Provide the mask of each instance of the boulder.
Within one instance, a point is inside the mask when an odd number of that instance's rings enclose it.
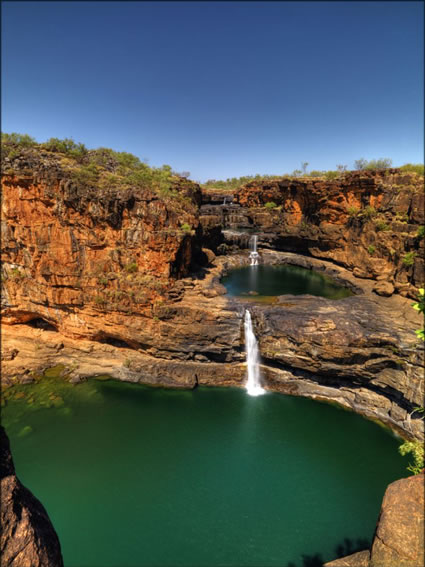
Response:
[[[4,429],[0,426],[1,453],[0,458],[1,504],[1,567],[63,567],[63,562],[59,540],[45,509],[38,499],[26,488],[22,484],[16,476],[8,439]]]
[[[379,295],[388,297],[392,295],[394,292],[394,287],[390,282],[386,281],[378,281],[374,287],[374,292]]]
[[[396,481],[389,485],[385,493],[376,530],[371,552],[370,567],[424,567],[424,473]]]

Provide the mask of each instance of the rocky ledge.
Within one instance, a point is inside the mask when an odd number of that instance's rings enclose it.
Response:
[[[248,264],[248,254],[216,258],[213,265],[194,276],[180,280],[186,292],[179,301],[158,308],[156,317],[145,321],[144,326],[135,318],[125,320],[125,336],[117,323],[114,329],[108,321],[108,336],[116,338],[107,342],[70,338],[51,327],[43,329],[43,322],[8,326],[3,335],[4,351],[3,374],[5,383],[13,383],[13,379],[32,381],[47,368],[61,364],[68,379],[77,382],[95,375],[107,374],[116,379],[174,388],[192,388],[198,385],[219,386],[227,385],[244,386],[246,372],[244,348],[243,315],[247,306],[251,310],[262,357],[262,374],[266,388],[288,394],[305,396],[324,401],[333,401],[373,419],[378,419],[408,438],[423,439],[423,420],[415,408],[422,403],[424,392],[422,369],[424,349],[413,331],[420,326],[420,316],[411,307],[411,301],[398,295],[386,298],[373,293],[374,283],[358,280],[347,270],[324,261],[289,253],[261,251],[262,261],[268,263],[292,263],[327,273],[357,293],[351,297],[335,301],[313,296],[281,296],[274,305],[254,303],[251,299],[241,300],[229,297],[219,280],[229,269]],[[99,321],[98,328],[106,323]]]
[[[60,545],[57,535],[43,506],[28,489],[24,487],[16,476],[8,439],[4,430],[0,425],[0,446],[1,450],[0,461],[1,503],[1,567],[63,567],[63,562]]]

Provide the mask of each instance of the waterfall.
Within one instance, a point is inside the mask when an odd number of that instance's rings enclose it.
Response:
[[[252,321],[250,312],[246,309],[244,320],[245,344],[247,367],[247,376],[248,374],[246,385],[247,393],[252,396],[257,396],[266,392],[261,386],[260,372],[259,363],[260,363],[258,345],[253,329]]]
[[[227,196],[225,196],[223,200],[223,205],[226,205],[227,203]]]
[[[253,235],[250,240],[250,245],[251,251],[249,257],[251,261],[250,266],[254,266],[258,265],[259,255],[257,251],[257,243],[258,237],[257,235]]]

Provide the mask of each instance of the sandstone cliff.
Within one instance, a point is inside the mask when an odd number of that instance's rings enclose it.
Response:
[[[404,295],[412,294],[420,283],[423,240],[417,235],[421,214],[420,178],[395,172],[350,175],[332,184],[311,180],[277,180],[263,186],[250,184],[240,189],[234,197],[238,204],[223,204],[222,196],[211,191],[202,193],[195,183],[169,175],[167,188],[146,183],[115,185],[114,161],[104,160],[96,183],[81,177],[81,167],[65,156],[37,149],[4,160],[2,233],[3,237],[3,385],[40,378],[46,368],[62,364],[66,378],[76,381],[98,374],[108,374],[117,379],[174,387],[205,385],[243,385],[246,376],[242,316],[247,303],[230,299],[219,281],[225,271],[248,262],[244,249],[250,233],[241,232],[244,226],[259,231],[262,262],[292,263],[327,273],[353,289],[357,295],[341,302],[308,297],[296,299],[286,297],[273,306],[253,306],[253,318],[263,360],[263,376],[268,388],[287,393],[334,401],[373,418],[377,418],[411,438],[423,438],[423,421],[414,409],[423,402],[423,349],[414,332],[422,322]],[[365,247],[371,234],[382,240],[365,260]],[[209,247],[221,253],[232,249],[231,242],[239,242],[238,255],[216,257]],[[384,256],[388,241],[398,253]],[[264,209],[271,198],[281,209]],[[293,252],[269,252],[271,245]],[[226,234],[230,226],[239,231],[236,237]],[[348,211],[347,206],[357,207],[355,215]],[[402,261],[410,253],[411,264]]]
[[[1,452],[0,461],[1,501],[1,567],[63,567],[63,561],[58,537],[42,504],[33,495],[29,490],[24,487],[16,476],[8,439],[4,430],[0,425],[0,446]]]
[[[424,286],[424,239],[419,227],[424,225],[424,203],[423,178],[414,173],[403,173],[396,169],[381,171],[348,173],[333,181],[307,178],[299,179],[283,179],[264,182],[251,182],[227,197],[228,205],[224,205],[221,196],[211,190],[205,191],[200,219],[209,242],[213,242],[216,250],[227,251],[232,244],[246,247],[251,232],[258,234],[260,245],[279,250],[297,252],[332,261],[351,270],[357,277],[376,280],[376,292],[389,295],[395,291],[414,296],[418,287]],[[216,227],[227,229],[223,237]],[[269,202],[277,206],[267,208]]]

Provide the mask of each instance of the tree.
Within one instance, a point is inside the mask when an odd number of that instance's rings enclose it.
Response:
[[[357,170],[365,170],[368,164],[367,160],[363,159],[365,158],[360,158],[354,162],[354,168]]]
[[[302,162],[301,164],[302,172],[305,176],[307,172],[307,168],[309,164],[308,162]]]
[[[381,158],[374,160],[370,160],[367,165],[366,168],[370,170],[379,169],[385,169],[390,168],[392,164],[392,160],[389,158]]]
[[[348,166],[347,165],[337,164],[336,166],[338,171],[342,173],[346,171]]]

